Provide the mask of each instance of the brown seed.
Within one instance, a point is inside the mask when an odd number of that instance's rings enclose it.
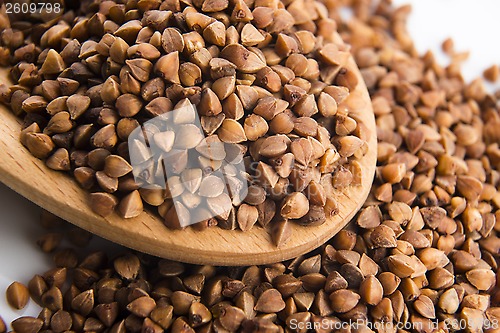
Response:
[[[16,332],[23,333],[37,333],[41,330],[43,326],[43,322],[41,319],[25,316],[26,317],[21,317],[17,319],[12,322],[12,327]]]
[[[198,106],[198,110],[201,115],[208,116],[213,116],[217,115],[222,112],[222,106],[219,99],[212,89],[206,87],[202,92],[200,104]]]
[[[399,183],[403,178],[406,173],[406,168],[405,164],[401,163],[393,163],[384,166],[381,171],[382,177],[388,182],[392,184]]]
[[[162,46],[166,53],[179,52],[181,52],[184,48],[184,41],[180,32],[175,28],[167,28],[163,31],[162,38]]]
[[[48,157],[55,147],[54,143],[48,135],[40,133],[26,133],[26,145],[28,149],[32,155],[38,158],[43,159]]]
[[[198,327],[203,325],[211,321],[212,317],[211,313],[204,304],[197,302],[195,302],[191,304],[189,311],[189,323],[190,323],[192,327]]]
[[[221,52],[221,57],[226,59],[236,65],[238,69],[244,73],[255,73],[264,68],[266,64],[255,54],[247,49],[243,46],[238,44],[232,44],[225,47]]]
[[[292,275],[284,274],[283,275],[279,275],[275,278],[274,278],[272,282],[275,287],[283,296],[284,297],[290,297],[300,289],[302,285],[302,282],[298,279]]]
[[[27,113],[32,113],[39,112],[44,110],[48,104],[48,102],[41,96],[33,95],[33,96],[26,98],[22,103],[22,109]]]
[[[54,263],[57,267],[66,268],[75,268],[78,264],[78,259],[76,251],[72,249],[62,249],[64,250],[60,250],[54,254],[53,261],[54,259]]]
[[[63,297],[61,292],[60,289],[54,286],[42,294],[41,298],[41,302],[43,306],[55,312],[62,309],[63,305]]]
[[[63,171],[69,171],[71,166],[70,165],[70,159],[69,154],[67,150],[63,148],[58,148],[46,161],[46,165],[50,168],[54,170]]]
[[[237,221],[239,226],[241,230],[246,231],[250,230],[257,221],[258,217],[258,211],[256,207],[245,204],[243,204],[238,207],[237,216]]]
[[[67,273],[67,269],[65,268],[54,268],[44,273],[43,276],[44,279],[47,283],[49,287],[55,286],[59,288],[63,286],[66,281]]]
[[[279,157],[278,157],[272,160],[273,165],[274,163],[274,168],[280,177],[287,178],[291,173],[294,165],[295,159],[294,155],[291,153],[287,153]]]
[[[238,84],[236,87],[236,92],[242,106],[245,110],[249,110],[255,108],[260,98],[258,93],[254,87],[246,85]],[[260,114],[254,110],[254,113],[261,115],[263,114]],[[264,118],[266,118],[265,115]]]
[[[444,312],[449,314],[453,314],[458,310],[460,303],[460,302],[456,289],[452,288],[451,288],[442,293],[441,295],[438,302],[438,307]]]
[[[130,254],[118,258],[113,262],[114,268],[119,275],[125,279],[132,280],[136,278],[139,273],[140,267],[140,262],[138,257],[134,255]]]
[[[291,151],[294,156],[295,161],[299,163],[304,166],[308,166],[311,161],[312,157],[313,149],[310,141],[304,138],[300,139],[292,142],[290,146]]]
[[[303,193],[299,192],[294,192],[285,198],[283,205],[280,211],[281,215],[285,218],[294,219],[298,219],[306,215],[309,210],[309,202],[307,198]]]
[[[218,128],[219,128],[226,117],[224,113],[220,113],[219,115],[215,116],[202,116],[201,121],[201,125],[204,131],[207,135],[213,135]]]
[[[178,317],[173,323],[171,327],[171,331],[173,332],[180,333],[194,333],[195,331],[183,317]]]
[[[421,315],[426,318],[430,319],[434,319],[436,315],[435,312],[435,307],[431,299],[425,295],[421,295],[414,301],[413,305],[414,309]]]
[[[376,305],[382,300],[383,296],[383,287],[377,278],[372,275],[370,275],[361,283],[360,288],[360,293],[361,299],[365,302],[370,305]]]
[[[442,267],[446,266],[449,262],[448,258],[444,252],[434,248],[426,248],[419,251],[417,255],[418,257],[426,267],[429,271],[434,269],[438,267]]]
[[[62,235],[59,233],[47,233],[39,238],[37,241],[37,244],[43,252],[48,253],[52,252],[53,251],[61,244],[62,239]]]
[[[332,310],[340,313],[344,313],[349,311],[353,309],[357,305],[360,298],[359,294],[356,293],[350,290],[345,289],[341,289],[333,292],[329,296],[331,304],[330,303]]]
[[[199,301],[199,297],[185,292],[179,291],[175,291],[171,296],[171,301],[174,308],[174,313],[177,315],[183,315],[188,314],[189,309],[192,303],[195,302]]]
[[[310,117],[315,114],[318,113],[318,107],[314,97],[314,95],[306,94],[304,94],[294,105],[293,109],[296,114],[301,117]],[[341,135],[340,133],[337,134]]]
[[[429,287],[435,289],[444,289],[448,288],[452,286],[455,280],[455,276],[450,272],[447,270],[443,268],[437,268],[430,272],[429,273],[428,279],[429,283]]]
[[[50,321],[50,328],[55,332],[60,333],[71,329],[72,325],[72,320],[71,316],[68,312],[61,310],[60,310],[53,314],[53,315]]]
[[[443,219],[446,217],[446,212],[443,208],[439,207],[423,207],[420,211],[421,214],[424,221],[429,227],[434,229],[438,227]]]
[[[370,235],[370,239],[374,246],[377,247],[388,248],[392,248],[397,246],[396,240],[396,236],[393,229],[385,225],[379,225],[373,229]]]
[[[272,228],[271,235],[274,245],[279,248],[285,244],[289,241],[292,234],[292,231],[290,223],[285,219],[282,219],[272,224]]]
[[[139,81],[143,82],[147,82],[151,73],[153,68],[153,64],[148,60],[147,59],[137,58],[138,59],[125,60],[125,62],[128,66],[130,70],[130,73]]]
[[[281,295],[278,290],[274,289],[269,289],[264,291],[258,299],[255,305],[255,310],[260,312],[267,313],[273,313],[278,312],[284,309],[285,305]]]
[[[195,31],[194,31],[183,34],[184,46],[184,51],[189,54],[191,54],[205,47],[205,41],[201,35],[201,34]]]
[[[7,328],[4,320],[2,320],[4,319],[0,317],[0,332],[4,333],[7,332]]]
[[[319,95],[317,103],[318,109],[322,116],[327,117],[332,117],[336,115],[337,111],[337,103],[333,97],[326,93],[323,92]]]
[[[280,91],[282,86],[281,81],[281,80],[278,74],[270,68],[269,67],[265,67],[257,72],[256,75],[256,80],[257,84],[258,84],[264,88],[272,92],[278,92]]]
[[[242,118],[244,114],[243,106],[239,98],[236,94],[232,93],[226,98],[223,102],[222,108],[224,113],[227,118],[232,119],[238,120]]]
[[[161,275],[166,277],[177,276],[183,273],[185,269],[184,265],[181,263],[168,260],[161,260],[159,263],[159,272]]]
[[[239,143],[247,140],[244,128],[241,124],[236,121],[232,119],[225,119],[217,132],[220,140],[226,143]]]
[[[466,327],[472,332],[477,332],[481,330],[484,324],[484,315],[482,311],[480,310],[464,307],[460,313],[460,319],[464,321],[464,325],[468,325]]]
[[[275,49],[278,54],[282,57],[287,57],[292,53],[297,53],[299,50],[299,46],[297,42],[297,40],[292,37],[282,33],[278,35],[276,42]]]
[[[225,306],[222,310],[218,320],[221,326],[225,329],[231,332],[237,331],[240,326],[245,319],[245,314],[242,309],[234,306]]]
[[[244,122],[244,128],[245,134],[248,140],[254,141],[266,134],[269,128],[268,124],[265,119],[260,116],[255,114],[252,114],[246,118]]]
[[[216,57],[209,60],[210,74],[211,78],[215,80],[226,77],[234,77],[236,73],[236,65],[225,59]]]
[[[235,76],[230,75],[232,76],[225,76],[218,79],[214,81],[212,85],[212,89],[220,100],[224,100],[230,96],[235,90],[236,80]],[[224,111],[224,107],[223,105],[223,109]]]
[[[300,219],[299,218],[298,223],[302,225],[313,226],[317,226],[321,225],[326,222],[326,216],[324,208],[324,206],[312,205],[311,204],[308,213]]]
[[[464,298],[462,303],[463,307],[468,307],[477,309],[483,311],[487,311],[490,306],[490,299],[489,295],[485,295],[475,294],[473,295],[466,295]]]
[[[91,138],[91,143],[94,147],[99,148],[113,148],[116,144],[118,140],[116,133],[115,126],[112,124],[105,126],[96,132]]]
[[[457,272],[465,272],[470,270],[474,268],[478,263],[477,258],[475,258],[473,254],[467,252],[462,250],[458,250],[458,251],[453,252],[450,257],[454,267]]]
[[[176,51],[161,57],[154,65],[154,72],[165,80],[175,84],[175,83],[179,84],[180,80],[178,72],[179,70],[179,53]]]
[[[340,138],[338,141],[338,151],[342,157],[349,157],[353,155],[363,144],[363,141],[358,138],[359,137],[353,136],[347,136]]]
[[[467,280],[479,290],[486,291],[490,289],[495,283],[495,276],[494,272],[489,269],[483,269],[479,268],[477,269],[473,269],[467,272],[466,271],[466,276]]]
[[[260,161],[257,165],[256,170],[256,178],[263,187],[268,188],[272,188],[276,185],[279,180],[279,176],[276,172],[273,167],[265,163],[261,162]]]
[[[381,215],[380,209],[376,206],[369,206],[362,210],[359,215],[357,221],[357,223],[360,227],[368,229],[369,228],[374,228],[376,227],[380,224],[381,220]]]
[[[123,118],[118,121],[116,129],[118,137],[123,141],[127,141],[129,136],[133,131],[135,129],[140,126],[136,119],[130,118]]]
[[[117,36],[109,49],[109,55],[113,61],[117,62],[118,63],[123,64],[125,61],[127,50],[129,46],[125,40]]]
[[[105,160],[104,171],[109,177],[113,177],[117,178],[125,175],[132,171],[132,167],[125,159],[120,156],[116,155],[109,155]]]
[[[98,192],[90,194],[90,206],[93,211],[99,215],[104,217],[108,216],[114,212],[116,206],[118,205],[119,201],[114,195],[107,193],[101,192]]]
[[[27,287],[19,282],[14,282],[6,289],[6,298],[9,305],[15,309],[19,310],[24,308],[27,304],[29,300],[29,292]]]
[[[321,55],[321,60],[331,65],[344,65],[348,56],[345,52],[339,51],[338,47],[334,44],[332,43],[328,43],[330,44],[326,44],[319,52],[320,57]]]
[[[500,75],[500,70],[499,66],[495,64],[496,65],[493,65],[484,70],[483,75],[485,79],[491,82],[496,82],[498,79]]]
[[[218,21],[214,21],[204,28],[203,32],[203,36],[205,40],[215,45],[217,45],[223,47],[226,43],[226,27],[222,22]]]
[[[116,107],[121,117],[132,117],[139,113],[142,108],[143,104],[139,97],[132,94],[124,94],[117,98],[116,103]]]
[[[261,145],[259,150],[259,154],[266,157],[273,157],[278,156],[286,152],[288,148],[288,144],[289,140],[285,135],[275,135],[266,138]]]
[[[376,306],[372,309],[371,314],[374,319],[379,321],[382,322],[389,322],[392,317],[393,319],[394,315],[394,310],[393,308],[391,299],[387,298],[383,298],[381,302]]]
[[[99,171],[95,174],[97,182],[101,188],[102,189],[106,192],[111,193],[116,192],[118,188],[118,180],[117,178],[109,177],[106,173],[102,171]]]
[[[65,65],[63,60],[60,54],[55,51],[54,49],[50,49],[48,52],[44,62],[40,70],[43,74],[48,75],[52,75],[61,73],[65,68]]]
[[[271,121],[269,125],[271,132],[275,134],[287,134],[291,132],[294,128],[295,126],[293,119],[287,114],[283,112],[276,115]]]
[[[253,24],[249,23],[248,23],[243,26],[243,27],[241,31],[241,35],[240,37],[241,43],[245,46],[253,46],[258,44],[264,41],[265,38]]]
[[[145,319],[142,325],[142,331],[146,331],[150,332],[159,333],[163,332],[163,328],[155,323],[155,322],[148,318],[145,318]]]
[[[475,178],[470,176],[461,175],[457,179],[457,188],[460,193],[468,200],[473,201],[478,199],[483,190],[483,186],[481,182]]]
[[[354,132],[357,127],[357,122],[352,118],[345,116],[337,116],[336,123],[335,131],[338,135],[343,136],[348,135]]]
[[[131,302],[127,305],[127,310],[134,314],[135,315],[143,318],[148,317],[153,310],[156,306],[156,302],[151,298],[147,296],[143,296],[138,298]]]
[[[122,217],[126,218],[130,218],[135,217],[139,215],[143,212],[143,205],[141,197],[139,191],[135,190],[123,198],[117,206],[118,212]]]
[[[299,275],[303,275],[315,273],[319,273],[319,271],[321,267],[321,257],[320,255],[316,255],[308,258],[301,262],[297,269],[297,271]]]
[[[63,133],[67,132],[72,129],[73,125],[73,123],[70,119],[70,114],[67,112],[62,111],[64,112],[59,112],[50,119],[48,124],[44,131],[45,133],[50,135],[53,134],[59,133]]]
[[[186,86],[193,86],[197,84],[201,81],[201,75],[202,77],[201,69],[196,65],[192,63],[188,62],[181,64],[179,70],[179,75],[181,83]]]
[[[84,323],[84,331],[95,331],[104,330],[105,327],[101,321],[96,318],[92,317],[88,318],[87,318]]]
[[[283,112],[288,106],[288,102],[269,96],[258,100],[258,102],[253,111],[254,113],[259,115],[269,121],[279,114]]]
[[[314,119],[307,117],[300,117],[294,120],[294,125],[293,129],[298,135],[306,137],[313,137],[317,135],[318,131],[318,123]]]
[[[48,290],[48,287],[45,281],[42,276],[38,275],[36,275],[29,281],[28,285],[29,293],[31,297],[36,303],[40,305],[42,303],[41,298],[44,293]]]
[[[415,271],[414,264],[410,257],[405,255],[399,254],[388,257],[388,261],[389,269],[400,278],[404,278],[412,275]]]
[[[166,306],[158,306],[151,312],[150,317],[153,321],[159,325],[164,329],[168,329],[172,323],[173,321],[173,308],[170,304]]]

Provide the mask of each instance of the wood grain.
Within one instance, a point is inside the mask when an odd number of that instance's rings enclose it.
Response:
[[[68,175],[48,169],[41,160],[35,158],[19,143],[19,137],[21,122],[4,107],[0,105],[0,181],[36,204],[70,222],[97,235],[130,248],[168,259],[197,264],[228,265],[250,265],[277,262],[292,258],[307,252],[321,245],[333,236],[348,223],[362,205],[370,190],[376,165],[376,128],[369,95],[353,59],[350,58],[348,68],[357,72],[359,84],[342,107],[347,107],[357,120],[369,129],[368,152],[360,161],[362,167],[362,185],[349,187],[345,190],[332,193],[339,205],[339,214],[331,218],[323,225],[316,227],[302,227],[294,224],[292,237],[283,247],[277,248],[272,244],[268,232],[260,227],[254,227],[250,232],[228,231],[217,228],[210,228],[204,231],[195,231],[190,228],[180,231],[168,230],[156,215],[150,212],[144,212],[139,217],[125,220],[115,214],[105,219],[93,213],[88,206],[88,194]],[[7,70],[0,70],[0,82],[7,82]]]

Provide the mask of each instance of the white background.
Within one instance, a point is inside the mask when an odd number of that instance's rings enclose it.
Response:
[[[498,37],[500,30],[500,21],[498,17],[500,10],[500,1],[494,0],[420,0],[407,1],[400,0],[394,0],[394,4],[413,3],[413,11],[409,23],[409,29],[420,52],[431,49],[438,55],[441,62],[445,64],[446,58],[439,56],[441,42],[448,37],[453,37],[457,51],[471,50],[470,60],[465,64],[464,73],[467,80],[475,78],[486,68],[495,63],[500,64],[500,41]],[[51,258],[39,252],[35,244],[36,237],[43,232],[37,223],[39,212],[38,208],[4,186],[0,184],[0,243],[0,315],[8,322],[22,315],[38,315],[38,309],[32,302],[24,311],[13,311],[5,302],[5,289],[14,279],[26,284],[34,274],[42,272],[50,267]],[[500,88],[497,83],[496,88]]]

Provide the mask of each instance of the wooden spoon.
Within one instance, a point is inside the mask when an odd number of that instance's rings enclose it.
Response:
[[[368,92],[355,63],[351,57],[347,67],[358,76],[358,84],[346,102],[339,106],[348,108],[351,115],[368,129],[368,153],[359,161],[362,167],[362,186],[351,186],[344,190],[330,193],[338,203],[339,212],[322,225],[317,227],[304,227],[292,224],[292,236],[284,245],[278,248],[272,244],[268,231],[256,226],[246,233],[238,230],[228,231],[216,227],[201,231],[196,231],[191,228],[184,230],[170,230],[165,227],[159,217],[148,211],[133,219],[123,219],[114,214],[106,218],[99,217],[89,209],[87,192],[81,189],[73,179],[64,173],[54,171],[46,167],[44,162],[33,157],[19,141],[20,130],[22,121],[14,116],[8,109],[0,105],[0,181],[36,204],[58,216],[90,232],[133,249],[168,259],[197,264],[226,265],[244,265],[263,264],[282,261],[301,255],[321,245],[333,236],[347,224],[363,204],[369,193],[373,178],[376,164],[376,131],[374,117]],[[8,70],[2,69],[0,73],[0,82],[7,82]]]

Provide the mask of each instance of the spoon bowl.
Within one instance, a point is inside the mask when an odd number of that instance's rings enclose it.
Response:
[[[39,206],[73,224],[101,237],[139,251],[165,258],[195,264],[228,265],[245,265],[264,264],[286,260],[298,256],[318,247],[332,237],[348,223],[360,208],[369,194],[376,166],[376,130],[373,112],[369,95],[360,73],[351,56],[346,67],[358,76],[358,84],[343,104],[338,107],[347,107],[351,116],[364,125],[367,130],[368,153],[358,160],[361,166],[361,185],[346,188],[329,193],[338,203],[338,214],[328,218],[324,225],[306,227],[292,224],[292,237],[279,248],[272,244],[270,235],[267,230],[257,226],[246,232],[235,230],[230,231],[215,227],[200,231],[189,228],[182,230],[170,230],[165,227],[159,217],[146,210],[136,218],[124,219],[115,214],[104,218],[92,212],[88,204],[88,193],[80,188],[76,182],[66,174],[52,170],[45,166],[44,162],[32,156],[26,148],[19,142],[19,138],[22,121],[16,117],[4,106],[0,104],[0,181]],[[8,82],[8,70],[0,68],[0,82]]]

